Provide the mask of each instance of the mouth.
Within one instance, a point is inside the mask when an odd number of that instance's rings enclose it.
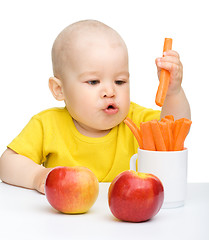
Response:
[[[104,110],[104,112],[110,115],[115,114],[117,113],[119,109],[118,108],[115,104],[109,104]]]

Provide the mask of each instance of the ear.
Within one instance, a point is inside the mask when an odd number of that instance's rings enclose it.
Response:
[[[54,77],[50,77],[49,80],[49,87],[51,92],[55,99],[59,101],[63,101],[64,100],[64,96],[62,83],[61,80],[57,79],[59,78]]]

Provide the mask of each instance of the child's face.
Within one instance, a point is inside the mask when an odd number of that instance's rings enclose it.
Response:
[[[77,40],[74,48],[70,50],[69,65],[65,69],[65,78],[63,82],[63,89],[66,107],[78,126],[89,132],[107,131],[114,127],[123,121],[128,114],[130,102],[129,93],[129,80],[128,57],[127,50],[124,44],[120,40],[111,37],[107,39],[95,36],[93,37],[85,37]]]

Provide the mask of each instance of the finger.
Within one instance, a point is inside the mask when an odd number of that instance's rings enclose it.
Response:
[[[176,64],[181,64],[180,60],[176,57],[172,56],[168,56],[164,57],[155,59],[158,61],[156,62],[161,62],[159,61],[164,62],[168,62]]]
[[[179,59],[180,59],[180,55],[178,54],[179,53],[173,50],[169,50],[165,52],[164,51],[163,56],[174,56],[178,58]]]
[[[165,67],[166,69],[169,68],[170,64],[178,65],[180,67],[178,68],[183,68],[183,66],[181,62],[175,57],[161,57],[163,58],[159,58],[155,59],[156,67],[157,65],[158,70]],[[174,68],[176,68],[175,65]]]
[[[181,64],[177,64],[168,62],[158,62],[157,65],[159,68],[164,69],[170,71],[168,72],[174,71],[179,72],[177,71],[182,71],[182,66]]]
[[[158,66],[158,59],[155,59],[155,63],[157,67],[157,72],[159,73],[161,71],[161,67]]]

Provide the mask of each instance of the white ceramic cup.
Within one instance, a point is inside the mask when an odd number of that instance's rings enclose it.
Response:
[[[130,169],[135,171],[154,174],[156,176],[160,179],[164,187],[164,202],[161,208],[173,208],[183,206],[185,202],[186,197],[187,183],[187,167],[188,151],[187,149],[180,151],[150,151],[146,150],[138,149],[138,153],[133,155],[130,160]],[[138,169],[136,169],[136,161],[138,158]]]

